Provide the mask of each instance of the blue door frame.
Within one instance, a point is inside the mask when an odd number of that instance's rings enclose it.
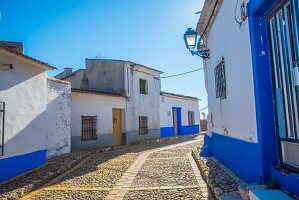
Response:
[[[257,131],[258,139],[261,150],[260,158],[262,173],[261,182],[266,183],[271,177],[271,167],[278,164],[278,151],[275,118],[275,114],[273,100],[274,98],[272,90],[272,82],[270,64],[270,50],[268,40],[267,19],[267,15],[275,6],[280,0],[250,0],[248,5],[249,23],[252,57],[254,84],[254,88],[256,108]]]
[[[172,107],[172,111],[173,110],[175,109],[177,112],[177,117],[178,131],[178,135],[181,135],[182,124],[181,113],[182,108],[180,107]],[[173,115],[173,127],[174,125],[174,113]],[[174,128],[175,130],[175,127]]]
[[[252,57],[254,84],[256,110],[258,143],[261,149],[260,159],[262,166],[262,182],[265,183],[272,177],[276,178],[281,183],[281,187],[299,196],[299,180],[293,175],[287,175],[273,168],[279,164],[278,141],[278,132],[275,120],[275,111],[273,87],[271,69],[271,60],[269,40],[268,21],[267,17],[270,12],[276,5],[283,1],[277,0],[250,0],[248,6],[248,13],[251,44]]]

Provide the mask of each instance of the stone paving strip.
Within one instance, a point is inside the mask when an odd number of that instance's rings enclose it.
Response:
[[[203,178],[204,178],[216,199],[220,199],[225,196],[237,196],[234,198],[239,198],[238,190],[238,186],[244,184],[244,182],[232,172],[223,165],[216,159],[212,157],[210,157],[204,158],[199,156],[199,151],[195,149],[192,153],[192,155],[198,167]]]
[[[174,145],[158,148],[157,149],[145,152],[139,156],[137,160],[131,165],[127,171],[112,190],[108,194],[105,199],[108,200],[112,200],[112,199],[116,200],[120,200],[125,198],[126,193],[133,190],[129,188],[131,188],[134,180],[136,176],[139,172],[149,156],[151,153],[155,153],[161,151],[166,150],[177,147],[177,146],[181,146],[183,144],[174,144]],[[158,189],[170,189],[172,188],[161,186],[163,187],[158,187]],[[195,143],[194,141],[191,141],[187,142],[182,143],[184,144],[190,144]],[[136,197],[136,199],[141,199],[137,197]],[[156,177],[156,179],[158,178],[160,177]],[[147,189],[149,188],[148,186]]]
[[[162,186],[169,185],[167,186],[178,185],[196,185],[196,179],[193,174],[191,166],[188,158],[174,158],[172,159],[150,159],[146,161],[133,182],[131,187],[158,186]]]
[[[124,198],[124,200],[130,200],[134,199],[143,200],[179,200],[177,199],[192,200],[203,199],[203,197],[200,191],[199,187],[195,188],[189,189],[183,188],[185,189],[179,189],[159,190],[141,190],[129,191]]]

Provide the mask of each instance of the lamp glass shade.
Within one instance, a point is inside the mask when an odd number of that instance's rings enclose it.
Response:
[[[189,27],[184,35],[184,39],[185,43],[187,49],[194,49],[196,47],[197,37],[197,32],[196,32],[190,28]]]

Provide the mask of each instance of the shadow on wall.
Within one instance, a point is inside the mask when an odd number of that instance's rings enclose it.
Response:
[[[40,125],[44,125],[46,122],[46,113],[42,112],[37,116],[33,119],[23,129],[18,131],[14,136],[5,141],[4,146],[4,155],[9,157],[0,159],[0,171],[6,173],[0,173],[0,182],[4,181],[17,175],[32,169],[41,165],[46,162],[46,128],[39,129]],[[27,119],[31,116],[14,116],[15,120],[22,120],[25,118]],[[4,134],[6,133],[5,128],[6,124],[4,127]],[[9,110],[6,110],[6,113],[9,113]]]
[[[0,183],[15,176],[35,168],[45,163],[46,161],[47,136],[49,131],[48,122],[51,121],[55,122],[55,120],[47,117],[46,102],[46,97],[44,100],[44,105],[39,110],[43,107],[43,111],[39,113],[35,110],[30,108],[31,105],[24,109],[24,105],[26,104],[26,100],[24,96],[21,100],[23,103],[23,111],[27,112],[16,113],[10,109],[13,106],[18,105],[13,98],[9,106],[6,106],[4,128],[4,156],[0,156],[0,172],[5,172],[0,174]],[[54,146],[57,150],[62,151],[63,148],[70,148],[70,138],[66,140],[61,139],[60,144]],[[48,103],[49,105],[56,104],[60,101],[56,98]],[[6,91],[1,91],[0,96],[5,95]],[[64,113],[61,113],[61,117],[63,117]],[[61,124],[64,124],[63,120]],[[68,151],[64,153],[70,152]]]

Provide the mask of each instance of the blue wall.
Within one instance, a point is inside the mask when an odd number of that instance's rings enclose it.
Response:
[[[7,180],[15,176],[37,167],[45,163],[46,161],[46,150],[41,150],[39,151],[38,151],[26,154],[16,156],[8,158],[0,159],[0,182]]]
[[[179,135],[185,135],[199,133],[199,125],[195,125],[191,126],[183,126],[182,125],[181,130]]]
[[[271,172],[273,177],[278,180],[281,188],[287,190],[292,193],[298,196],[299,196],[299,174],[286,174],[273,168]]]
[[[232,170],[246,182],[251,182],[260,183],[262,178],[262,169],[261,152],[261,148],[259,144],[246,142],[241,140],[236,139],[219,134],[213,133],[210,144],[212,144],[212,147],[210,149],[211,154],[215,156],[219,160],[229,168]]]
[[[174,127],[161,127],[161,137],[173,137],[174,135]]]

